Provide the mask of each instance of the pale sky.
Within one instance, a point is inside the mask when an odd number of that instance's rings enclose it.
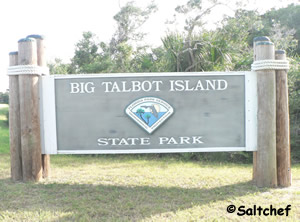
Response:
[[[12,51],[17,51],[17,41],[31,34],[36,34],[45,35],[47,42],[48,60],[50,61],[56,58],[60,58],[67,62],[74,54],[75,45],[82,37],[82,33],[86,31],[90,31],[96,34],[99,40],[106,42],[109,41],[116,27],[113,17],[119,10],[120,6],[124,6],[129,0],[108,0],[104,1],[96,0],[9,0],[0,2],[0,22],[1,26],[0,47],[0,91],[5,91],[8,87],[8,78],[6,74],[8,65],[8,53]],[[174,8],[178,5],[185,4],[188,0],[154,0],[158,6],[158,10],[149,20],[144,27],[144,31],[149,33],[145,40],[147,44],[160,45],[160,39],[164,34],[168,28],[172,29],[173,27],[168,27],[164,24],[167,19],[172,19],[174,12]],[[300,4],[300,0],[249,0],[245,9],[258,9],[258,11],[263,12],[271,8],[278,8],[285,7],[291,3],[296,3]],[[224,13],[232,16],[233,12],[228,7],[222,6],[222,8],[216,8],[208,19],[210,28],[214,22],[222,19]],[[142,5],[146,5],[151,0],[135,0]],[[225,1],[231,3],[230,8],[235,8],[234,1]]]

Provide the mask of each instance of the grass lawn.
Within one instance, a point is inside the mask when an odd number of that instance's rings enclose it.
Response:
[[[252,185],[251,179],[252,175],[252,166],[248,164],[220,163],[181,161],[170,155],[166,155],[160,158],[154,158],[154,155],[103,155],[99,156],[83,155],[63,155],[51,156],[52,177],[39,183],[13,183],[10,179],[10,159],[6,144],[0,153],[0,221],[230,221],[300,221],[300,164],[293,165],[293,186],[289,188],[279,189],[258,188]],[[226,209],[231,203],[238,207],[243,205],[247,208],[253,208],[253,204],[264,208],[272,206],[276,208],[285,208],[289,203],[292,208],[288,216],[237,216],[236,212],[232,214],[227,213]]]
[[[4,104],[0,104],[0,154],[3,153],[9,153],[9,133],[7,123],[5,122],[6,120],[6,112],[8,112],[8,105]]]

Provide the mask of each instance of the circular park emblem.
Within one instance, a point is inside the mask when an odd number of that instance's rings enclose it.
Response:
[[[161,99],[154,97],[145,97],[136,100],[129,104],[125,110],[126,114],[141,127],[145,130],[150,134],[154,131],[160,126],[173,114],[174,110],[172,106],[165,101]]]

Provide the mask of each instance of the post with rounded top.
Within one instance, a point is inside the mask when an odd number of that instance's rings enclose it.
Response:
[[[276,155],[276,91],[275,70],[266,69],[268,70],[263,70],[257,71],[257,79],[258,101],[258,109],[257,118],[258,126],[257,130],[258,134],[258,149],[256,153],[256,158],[255,174],[254,172],[256,185],[260,187],[277,187],[277,178]],[[270,42],[268,38],[264,37],[259,37],[254,39],[254,44],[255,60],[275,60],[275,55],[274,44]]]
[[[291,186],[291,170],[290,147],[290,143],[289,120],[289,116],[288,93],[288,87],[287,70],[277,70],[276,73],[276,135],[277,133],[276,140],[277,166],[278,186],[287,187]],[[286,55],[284,50],[277,50],[275,53],[275,60],[286,60]]]
[[[46,56],[46,50],[45,37],[41,35],[30,35],[26,37],[28,38],[32,38],[36,40],[37,44],[37,65],[43,67],[47,67]],[[42,164],[43,174],[43,178],[48,178],[50,175],[50,155],[42,154],[41,159],[42,157]]]
[[[258,37],[254,38],[253,45],[253,49],[254,51],[253,56],[254,56],[253,60],[256,61],[257,59],[256,52],[255,48],[256,50],[256,43],[259,42],[270,42],[270,39],[269,38],[265,36],[260,36],[262,37]],[[253,153],[253,175],[252,173],[253,178],[253,182],[256,183],[257,175],[257,153],[255,150]]]
[[[39,76],[31,74],[20,74],[19,79],[20,110],[21,134],[22,165],[23,175],[23,181],[39,181],[42,176],[41,151],[40,129],[39,108]],[[18,65],[37,65],[38,58],[37,55],[37,44],[35,39],[31,38],[25,38],[18,41],[18,49],[19,53],[18,60]]]
[[[22,170],[22,162],[21,143],[20,120],[20,114],[19,91],[19,79],[17,75],[10,75],[9,78],[9,120],[10,142],[10,146],[11,168],[11,177],[13,181],[20,181],[23,179]],[[9,66],[18,66],[18,52],[9,52]]]

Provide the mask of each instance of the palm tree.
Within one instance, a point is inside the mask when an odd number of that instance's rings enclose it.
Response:
[[[136,113],[139,114],[141,119],[147,124],[147,123],[143,117],[142,115],[146,112],[142,109],[140,108],[138,109],[137,109]]]
[[[151,117],[151,115],[150,114],[146,114],[145,117],[146,119],[147,117],[147,125],[149,125],[149,120]]]

